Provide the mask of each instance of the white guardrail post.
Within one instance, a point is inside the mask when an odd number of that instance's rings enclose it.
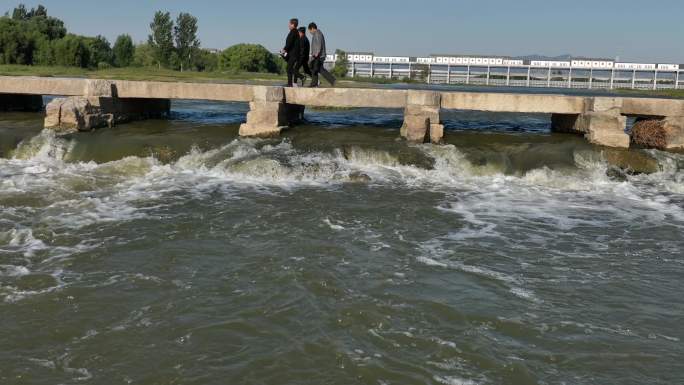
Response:
[[[634,70],[633,71],[632,84],[631,89],[635,89],[636,83],[636,69]]]
[[[611,69],[610,87],[611,91],[614,87],[614,82],[615,68]]]

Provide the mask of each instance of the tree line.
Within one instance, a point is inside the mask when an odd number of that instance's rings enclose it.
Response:
[[[90,37],[69,33],[63,21],[48,14],[48,10],[42,4],[29,10],[25,5],[21,4],[0,18],[0,64],[9,64],[76,67],[92,69],[104,69],[112,67],[153,67],[186,71],[219,71],[285,73],[285,62],[261,45],[253,44],[238,44],[219,52],[202,49],[198,34],[198,19],[189,13],[181,13],[174,19],[169,12],[156,12],[150,24],[150,34],[146,42],[134,44],[132,37],[126,33],[118,36],[113,45],[103,36]]]

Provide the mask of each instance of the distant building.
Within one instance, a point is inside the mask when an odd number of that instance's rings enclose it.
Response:
[[[550,60],[544,60],[540,58],[528,58],[488,55],[470,55],[434,54],[424,57],[392,56],[380,56],[370,52],[347,52],[347,58],[350,63],[367,64],[407,64],[486,67],[514,67],[526,66],[540,68],[595,70],[617,70],[622,71],[626,70],[645,71],[677,71],[684,69],[684,65],[665,63],[632,63],[603,58],[564,57]],[[333,62],[337,61],[337,55],[328,55],[327,62]]]

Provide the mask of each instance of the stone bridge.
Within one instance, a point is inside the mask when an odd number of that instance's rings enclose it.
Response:
[[[46,127],[64,132],[85,131],[126,121],[162,116],[169,113],[171,99],[203,100],[250,103],[250,111],[240,129],[240,136],[273,136],[302,119],[305,106],[320,107],[362,107],[403,109],[405,113],[401,136],[412,142],[441,142],[444,134],[440,114],[442,110],[462,110],[551,114],[552,131],[582,134],[590,143],[613,147],[630,147],[630,134],[626,133],[627,117],[636,117],[631,142],[642,146],[666,149],[684,149],[684,100],[656,98],[606,97],[591,97],[543,94],[467,92],[349,88],[288,88],[269,86],[230,84],[106,80],[71,78],[0,77],[0,109],[42,109],[41,97],[45,95],[61,96],[46,106]]]

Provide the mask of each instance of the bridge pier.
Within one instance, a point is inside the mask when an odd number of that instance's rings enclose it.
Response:
[[[54,130],[62,135],[82,131],[90,131],[97,128],[112,127],[116,124],[139,120],[166,117],[170,111],[170,99],[126,99],[98,97],[71,97],[67,98],[56,98],[46,106],[45,128]]]
[[[437,92],[409,90],[407,94],[407,103],[404,115],[404,122],[401,128],[400,135],[410,142],[419,143],[441,143],[444,135],[444,127],[441,123],[440,119],[441,101],[441,93]]]
[[[170,99],[150,98],[119,98],[115,82],[106,80],[85,80],[82,91],[84,96],[74,96],[63,98],[56,98],[46,106],[45,128],[54,130],[62,135],[82,131],[90,131],[97,128],[114,126],[115,124],[152,118],[161,118],[167,116],[170,111]]]
[[[250,111],[248,112],[246,122],[240,126],[239,135],[249,137],[267,137],[276,136],[280,134],[282,130],[287,128],[291,125],[299,122],[303,120],[305,107],[303,105],[289,104],[285,102],[285,91],[283,87],[255,87],[253,101],[250,102]]]
[[[43,102],[42,95],[16,94],[0,94],[0,111],[12,111],[35,112],[39,111],[43,109]]]
[[[609,147],[628,148],[630,143],[630,139],[629,135],[625,133],[627,118],[622,115],[623,100],[621,98],[597,97],[588,99],[585,104],[585,111],[581,114],[552,114],[552,131],[559,132],[583,134],[590,143]]]

